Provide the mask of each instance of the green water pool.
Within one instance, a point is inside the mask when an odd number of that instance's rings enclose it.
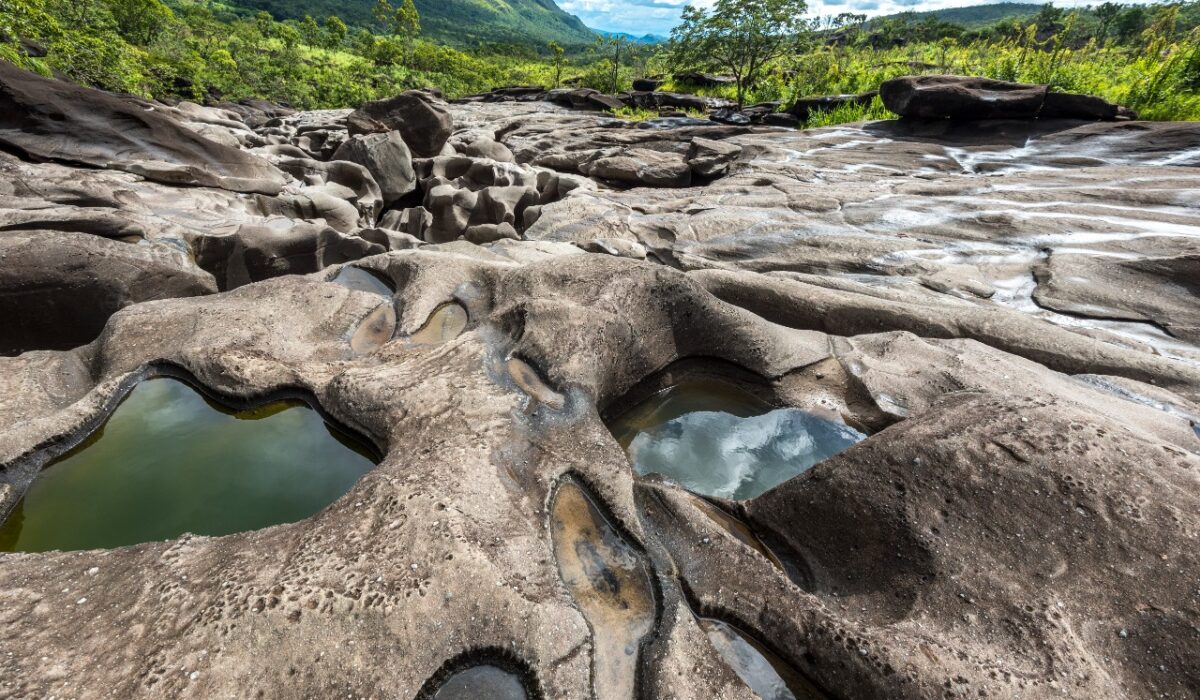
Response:
[[[186,533],[216,536],[300,520],[314,514],[345,493],[375,463],[367,447],[326,422],[319,412],[300,400],[275,401],[249,410],[233,411],[207,398],[189,384],[175,378],[161,377],[142,381],[128,394],[105,424],[81,444],[45,467],[0,527],[0,551],[30,552],[107,548],[174,538]]]

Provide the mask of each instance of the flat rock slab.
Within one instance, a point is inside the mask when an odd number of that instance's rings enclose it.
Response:
[[[170,184],[209,186],[243,192],[277,194],[284,184],[285,176],[266,162],[239,149],[209,141],[164,115],[133,102],[61,81],[48,79],[0,62],[0,144],[29,158],[124,170]]]

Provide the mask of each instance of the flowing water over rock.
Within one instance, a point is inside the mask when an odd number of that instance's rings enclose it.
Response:
[[[596,697],[600,700],[616,700],[634,697],[640,642],[651,630],[655,619],[655,604],[647,567],[642,557],[611,524],[580,486],[568,480],[559,487],[554,500],[551,525],[559,570],[563,580],[592,629],[592,660]]]
[[[25,496],[0,527],[0,551],[38,551],[107,548],[172,538],[187,532],[203,535],[220,535],[300,520],[313,514],[346,492],[373,464],[363,446],[326,423],[319,413],[300,401],[278,401],[240,412],[219,406],[182,381],[166,377],[144,380],[132,390],[105,424],[80,445],[51,464],[35,479]]]
[[[526,700],[528,696],[519,676],[492,665],[485,664],[468,668],[452,675],[432,694],[432,700],[479,700],[486,698],[493,700]]]
[[[637,475],[662,474],[699,494],[734,499],[754,498],[861,440],[866,436],[844,424],[812,413],[790,408],[767,410],[770,405],[735,387],[711,381],[678,384],[649,399],[613,424],[613,433],[627,450]]]

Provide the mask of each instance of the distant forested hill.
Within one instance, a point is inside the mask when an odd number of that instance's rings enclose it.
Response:
[[[997,3],[968,7],[950,8],[930,11],[902,13],[904,16],[918,21],[927,17],[933,17],[941,21],[954,23],[969,29],[980,28],[1002,20],[1014,18],[1022,19],[1036,15],[1041,5],[1034,4],[1010,2]],[[876,19],[898,18],[902,15],[890,15]]]
[[[667,41],[667,37],[650,33],[640,36],[624,32],[613,32],[597,29],[592,30],[604,37],[611,39],[622,39],[630,43],[648,45],[664,43]]]
[[[591,43],[596,35],[576,17],[565,12],[552,0],[414,0],[421,17],[422,34],[427,38],[453,45],[466,46],[482,43],[544,43],[553,40],[565,45]],[[231,0],[233,4],[254,10],[266,10],[277,19],[299,19],[308,14],[319,20],[331,15],[337,15],[350,25],[369,27],[373,25],[372,11],[376,0]]]

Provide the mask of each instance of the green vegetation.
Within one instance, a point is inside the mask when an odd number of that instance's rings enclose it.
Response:
[[[1039,6],[1023,21],[1005,13],[1031,6],[1011,4],[968,9],[985,17],[989,7],[999,7],[1004,20],[975,30],[939,19],[951,11],[918,15],[911,13],[868,21],[864,16],[847,14],[814,22],[805,49],[771,62],[744,95],[747,103],[779,101],[785,105],[805,96],[867,92],[889,78],[922,73],[952,73],[1050,85],[1055,90],[1097,95],[1134,109],[1145,119],[1200,119],[1200,2],[1151,6],[1126,6],[1110,3],[1070,13],[1049,5]],[[809,125],[887,116],[878,101],[869,107],[849,106],[810,119]],[[678,34],[673,43],[668,64],[673,71],[710,66],[695,59],[689,49],[679,50]],[[662,89],[683,89],[709,96],[737,99],[735,87],[693,88],[668,82]]]
[[[554,75],[549,60],[531,51],[458,50],[416,37],[418,19],[410,14],[411,0],[391,12],[387,26],[374,33],[364,28],[351,29],[338,17],[279,22],[263,11],[249,17],[223,5],[182,0],[164,3],[159,0],[0,0],[0,58],[46,75],[58,74],[81,84],[146,97],[180,97],[197,100],[259,98],[285,102],[301,108],[341,107],[395,94],[405,89],[434,85],[454,96],[485,90],[497,85],[525,83],[548,84]],[[43,50],[30,50],[30,41]]]
[[[808,8],[804,0],[718,0],[709,11],[689,5],[683,8],[681,24],[673,32],[669,50],[677,63],[708,68],[724,69],[735,78],[735,100],[740,107],[744,101],[746,87],[757,83],[762,72],[773,63],[796,53],[806,33],[807,24],[801,17]]]
[[[802,128],[815,128],[848,123],[894,118],[893,114],[886,109],[879,97],[875,97],[868,105],[850,104],[844,104],[829,110],[818,110],[809,115]]]
[[[536,0],[415,0],[415,9],[419,13],[426,36],[434,41],[459,47],[474,47],[480,44],[504,43],[541,45],[553,40],[567,46],[588,45],[596,35],[577,18],[564,12],[555,3]],[[301,20],[306,16],[321,17],[337,15],[352,26],[370,27],[375,19],[375,0],[230,0],[233,4],[251,11],[266,11],[280,20]]]
[[[624,120],[638,122],[657,118],[661,116],[659,112],[650,109],[634,107],[625,107],[612,112],[613,116]],[[706,112],[691,110],[671,110],[679,112],[691,118],[698,119],[707,119],[708,115]]]
[[[262,98],[305,108],[345,107],[415,87],[437,86],[453,97],[506,85],[581,86],[612,93],[630,89],[633,79],[696,69],[734,73],[737,83],[717,88],[695,88],[666,81],[661,88],[755,102],[780,101],[784,106],[803,96],[867,92],[889,78],[916,73],[952,73],[1048,84],[1057,90],[1094,94],[1130,107],[1149,119],[1200,119],[1200,1],[1152,6],[1105,4],[1068,13],[1056,7],[1007,4],[921,14],[910,13],[871,20],[851,14],[798,23],[802,0],[721,0],[710,12],[691,12],[668,45],[640,44],[621,36],[593,37],[587,45],[554,41],[450,47],[430,40],[430,28],[440,21],[421,12],[422,0],[374,0],[362,24],[345,14],[311,15],[279,21],[265,12],[196,0],[0,0],[0,58],[47,75],[58,74],[85,85],[148,97],[176,97],[210,101]],[[810,116],[810,126],[888,116],[879,101]],[[645,119],[650,113],[634,109],[623,116]],[[986,25],[975,20],[995,16],[1001,19]],[[528,0],[549,7],[549,0]]]
[[[749,92],[749,101],[781,100],[784,104],[803,96],[866,92],[890,78],[919,73],[951,73],[1049,85],[1056,90],[1097,95],[1130,107],[1147,119],[1200,119],[1200,3],[1123,7],[1109,4],[1088,11],[1068,13],[1046,5],[1026,24],[1008,21],[981,31],[935,24],[927,17],[916,25],[874,27],[864,22],[843,24],[817,35],[826,42],[814,41],[809,50],[775,63]],[[887,31],[890,37],[912,37],[911,42],[881,41],[879,31]],[[730,89],[705,91],[714,96],[735,97]]]

